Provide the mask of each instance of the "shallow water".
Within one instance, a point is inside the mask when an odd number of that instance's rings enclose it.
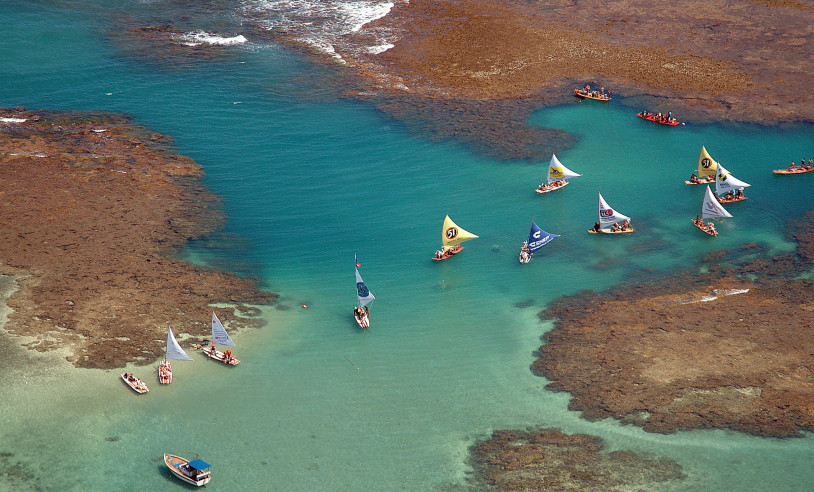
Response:
[[[602,436],[610,449],[625,449],[678,460],[688,477],[677,490],[801,490],[814,481],[812,438],[777,440],[717,430],[658,436],[614,421],[586,422],[567,409],[568,395],[544,391],[545,382],[528,371],[541,336],[550,326],[537,320],[537,312],[560,295],[615,285],[644,270],[695,269],[705,253],[757,241],[780,253],[795,246],[784,237],[784,222],[810,208],[814,176],[777,177],[769,171],[814,152],[814,127],[696,126],[665,128],[642,121],[616,105],[577,101],[533,115],[530,123],[565,129],[581,137],[576,147],[557,154],[565,165],[582,175],[563,190],[538,197],[534,192],[548,165],[492,161],[454,144],[434,142],[363,104],[343,98],[331,72],[241,30],[240,12],[190,13],[190,24],[227,40],[243,34],[248,41],[221,48],[214,60],[137,55],[109,31],[125,18],[160,19],[179,14],[173,2],[125,2],[114,12],[91,2],[13,2],[0,4],[0,16],[13,26],[0,41],[0,55],[9,76],[0,78],[0,106],[128,112],[139,122],[174,137],[177,149],[203,165],[208,187],[223,198],[228,224],[212,243],[191,245],[188,258],[260,276],[288,309],[266,309],[267,328],[235,335],[241,366],[226,369],[195,354],[195,362],[176,362],[174,383],[139,397],[125,388],[115,371],[76,371],[53,357],[7,348],[14,357],[0,360],[4,382],[0,388],[0,488],[60,490],[153,490],[180,485],[162,469],[161,453],[195,454],[213,464],[212,490],[455,490],[464,486],[468,445],[495,429],[547,426]],[[717,240],[699,233],[688,220],[699,212],[704,188],[683,185],[696,165],[701,145],[738,178],[751,184],[748,201],[727,206],[734,217],[721,223]],[[632,218],[638,232],[628,237],[594,237],[584,233],[595,221],[598,189],[612,206]],[[462,227],[479,235],[460,256],[439,264],[431,261],[447,213]],[[377,299],[372,305],[372,331],[359,332],[349,312],[355,301],[352,257],[358,253],[361,273]],[[561,235],[522,267],[515,257],[533,219],[545,230]],[[155,381],[154,367],[132,369],[149,382]],[[15,342],[3,334],[3,347]]]

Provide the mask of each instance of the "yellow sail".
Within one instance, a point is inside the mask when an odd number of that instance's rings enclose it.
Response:
[[[459,227],[452,221],[447,214],[443,223],[442,238],[443,250],[446,251],[459,244],[464,241],[465,241],[479,237]]]
[[[701,151],[699,158],[698,167],[698,173],[699,177],[714,176],[718,165],[716,161],[712,158],[706,150],[703,145]]]

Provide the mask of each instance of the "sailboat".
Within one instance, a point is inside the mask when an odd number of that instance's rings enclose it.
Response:
[[[707,185],[704,199],[702,205],[701,214],[694,219],[692,221],[696,227],[707,234],[717,237],[718,233],[715,229],[713,222],[705,223],[702,219],[712,218],[732,217],[715,198],[709,187]]]
[[[435,255],[432,259],[436,261],[441,261],[451,257],[465,249],[459,244],[470,239],[478,238],[478,236],[467,231],[456,225],[447,214],[445,218],[442,229],[442,248],[436,251]]]
[[[560,235],[548,233],[544,231],[533,221],[531,227],[528,240],[524,242],[519,255],[519,263],[526,264],[530,262],[533,254],[535,252]]]
[[[211,358],[232,366],[238,365],[240,361],[233,356],[229,348],[224,352],[218,351],[215,346],[217,345],[228,346],[235,346],[216,314],[213,311],[212,320],[212,345],[202,349],[205,354]]]
[[[355,266],[356,285],[358,305],[354,309],[354,317],[358,325],[362,328],[368,329],[370,326],[370,319],[369,308],[367,305],[375,299],[374,295],[369,290],[365,284],[358,271],[359,263],[355,256]]]
[[[539,194],[547,193],[554,190],[559,189],[569,184],[568,178],[582,176],[566,168],[553,153],[548,169],[548,174],[546,179],[535,191]]]
[[[598,213],[599,221],[593,228],[588,230],[589,233],[612,234],[622,234],[635,232],[635,230],[630,224],[630,218],[614,210],[609,206],[600,193],[598,195]],[[624,222],[620,227],[617,222]]]
[[[699,157],[697,172],[698,170],[698,176],[696,176],[694,172],[690,179],[685,181],[685,184],[689,185],[704,184],[710,184],[714,182],[718,164],[708,153],[703,145]]]
[[[718,164],[715,176],[715,192],[718,202],[725,203],[736,202],[748,199],[743,193],[743,188],[751,186],[750,185],[734,177],[720,164]]]
[[[170,384],[172,381],[172,368],[169,360],[193,360],[182,348],[174,336],[170,327],[168,327],[168,332],[165,359],[159,365],[159,380],[161,384]]]

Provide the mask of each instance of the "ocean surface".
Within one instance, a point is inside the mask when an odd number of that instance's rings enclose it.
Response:
[[[150,384],[152,391],[142,397],[124,388],[116,371],[75,370],[58,353],[38,354],[18,348],[19,340],[0,333],[0,490],[173,490],[185,487],[163,468],[163,452],[200,457],[213,465],[212,491],[453,491],[466,489],[468,446],[497,429],[545,426],[602,436],[609,450],[623,449],[678,461],[687,476],[684,481],[647,490],[807,490],[814,481],[814,439],[764,439],[728,431],[697,431],[657,436],[612,420],[589,423],[567,409],[569,395],[544,390],[546,382],[528,370],[543,333],[552,326],[536,316],[552,299],[584,289],[602,290],[638,275],[700,268],[700,257],[711,251],[759,241],[778,253],[795,248],[785,235],[786,221],[811,208],[814,176],[777,177],[770,170],[814,155],[813,126],[695,125],[667,128],[642,121],[622,105],[575,101],[534,114],[528,124],[561,128],[580,137],[576,146],[556,153],[565,166],[582,175],[563,190],[540,196],[532,192],[544,177],[548,162],[498,162],[387,117],[368,104],[341,97],[343,86],[335,71],[250,32],[248,21],[299,39],[342,65],[342,52],[383,50],[398,40],[397,33],[378,32],[363,46],[348,40],[367,21],[387,14],[392,4],[373,0],[204,2],[2,1],[0,106],[131,113],[137,122],[174,137],[177,150],[204,166],[206,186],[224,199],[226,229],[187,250],[188,260],[261,277],[265,288],[280,293],[282,308],[266,308],[267,328],[234,334],[241,365],[229,370],[193,352],[194,362],[176,362],[173,385],[159,386],[153,366],[130,368]],[[751,184],[747,201],[726,206],[734,217],[721,222],[717,240],[701,234],[689,221],[699,213],[704,188],[683,185],[696,166],[701,146],[738,178]],[[585,232],[597,219],[597,192],[631,219],[638,232],[627,237],[593,237]],[[445,214],[478,237],[451,261],[432,262]],[[358,255],[361,273],[374,296],[371,331],[360,332],[350,314],[355,302],[354,255]],[[547,231],[562,235],[536,254],[530,265],[519,265],[516,255],[533,219]],[[128,35],[130,29],[170,22],[183,31],[176,42],[148,43]]]

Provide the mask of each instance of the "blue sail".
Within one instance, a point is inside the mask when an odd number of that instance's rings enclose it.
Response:
[[[559,235],[548,233],[544,231],[533,221],[532,223],[528,241],[528,246],[529,252],[533,253],[547,244]]]
[[[368,289],[361,277],[358,271],[358,267],[359,265],[358,260],[355,255],[355,266],[356,264],[355,273],[356,279],[357,295],[359,307],[363,307],[375,299],[374,295]]]

